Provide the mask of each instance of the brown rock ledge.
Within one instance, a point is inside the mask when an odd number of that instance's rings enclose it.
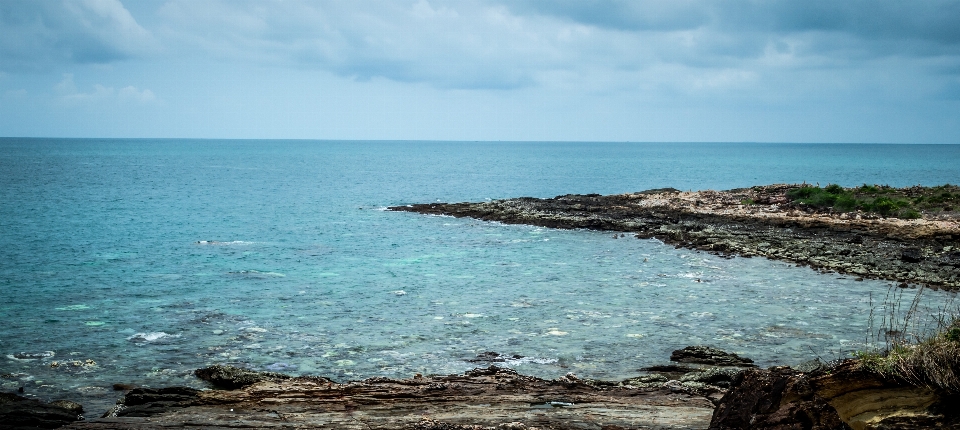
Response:
[[[785,193],[798,185],[768,185],[736,190],[683,192],[671,188],[616,195],[566,195],[548,199],[518,198],[476,203],[433,203],[391,207],[390,210],[473,218],[512,224],[524,224],[563,229],[588,229],[630,233],[639,238],[655,238],[672,245],[728,256],[759,256],[806,265],[824,271],[960,290],[960,219],[956,213],[924,214],[921,219],[884,218],[870,213],[834,213],[791,203]]]
[[[519,374],[512,370],[491,366],[456,375],[442,376],[418,376],[408,379],[373,378],[362,381],[339,384],[317,378],[265,379],[235,390],[136,389],[127,394],[124,406],[117,408],[113,416],[70,424],[69,429],[245,428],[421,429],[444,430],[489,429],[705,429],[709,424],[714,407],[709,399],[679,387],[660,386],[653,388],[582,380],[570,375],[550,381]]]

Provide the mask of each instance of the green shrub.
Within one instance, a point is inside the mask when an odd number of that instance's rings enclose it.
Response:
[[[906,219],[918,219],[922,217],[921,213],[914,209],[906,209],[901,211],[898,215],[899,218]]]
[[[802,186],[802,187],[791,190],[787,193],[788,197],[793,200],[804,199],[810,198],[813,195],[821,193],[822,191],[819,187],[807,186]]]
[[[858,206],[858,202],[855,197],[848,195],[841,195],[836,198],[834,205],[835,208],[841,211],[847,212],[855,210]]]
[[[945,331],[945,339],[954,342],[960,342],[960,327],[955,326]]]
[[[858,210],[879,214],[885,217],[897,217],[907,219],[923,218],[923,212],[952,211],[956,207],[954,203],[960,204],[960,187],[946,185],[931,187],[913,187],[900,189],[887,186],[865,184],[859,187],[847,189],[837,184],[830,184],[824,187],[804,185],[787,191],[786,196],[790,201],[818,209],[830,209],[834,211],[847,212]]]

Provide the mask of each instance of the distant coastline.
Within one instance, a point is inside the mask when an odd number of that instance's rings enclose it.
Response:
[[[525,224],[564,229],[586,229],[616,232],[615,238],[630,234],[638,238],[654,238],[675,246],[729,256],[753,257],[760,256],[808,266],[826,272],[835,272],[859,277],[895,281],[903,288],[918,285],[960,291],[960,186],[894,188],[879,186],[844,188],[834,185],[823,188],[801,184],[776,184],[724,191],[681,191],[670,188],[615,195],[565,195],[547,199],[517,198],[475,203],[435,203],[394,206],[389,210],[472,218],[514,224]]]

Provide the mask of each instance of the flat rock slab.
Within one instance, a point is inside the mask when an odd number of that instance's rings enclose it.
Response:
[[[521,375],[511,370],[491,367],[456,375],[399,379],[377,378],[341,384],[304,378],[259,382],[241,389],[199,391],[192,400],[145,409],[154,411],[148,416],[123,416],[123,407],[116,416],[75,423],[63,428],[74,429],[180,428],[295,428],[455,430],[466,429],[707,429],[715,406],[707,398],[663,388],[653,389],[611,385],[599,386],[572,376],[549,380]]]

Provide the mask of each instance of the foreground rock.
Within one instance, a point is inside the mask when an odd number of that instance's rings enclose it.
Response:
[[[64,400],[58,400],[48,403],[26,398],[12,393],[0,393],[0,429],[41,428],[58,428],[64,425],[82,419],[83,407],[76,403]]]
[[[338,384],[320,378],[276,377],[274,373],[240,389],[200,391],[175,387],[157,390],[138,388],[128,393],[108,417],[70,424],[69,429],[171,428],[188,427],[220,428],[229,427],[266,428],[407,429],[455,430],[460,429],[703,429],[708,426],[714,407],[710,400],[681,387],[673,389],[663,382],[650,386],[583,380],[571,375],[553,380],[546,380],[519,374],[512,370],[491,366],[472,370],[461,375],[415,377],[408,379],[373,378],[362,381]],[[235,373],[233,368],[225,368],[226,373]]]
[[[883,218],[873,214],[824,212],[790,203],[785,194],[796,185],[772,185],[740,190],[684,192],[668,189],[616,195],[566,195],[549,199],[519,198],[477,203],[436,203],[391,207],[390,210],[473,218],[490,221],[570,229],[579,228],[631,233],[638,238],[655,238],[672,245],[730,256],[761,256],[857,276],[956,289],[960,288],[960,221],[954,212],[935,215],[924,214],[922,219]]]
[[[744,372],[734,382],[733,387],[719,402],[710,426],[710,430],[741,429],[785,430],[790,429],[843,429],[866,430],[895,429],[960,429],[960,398],[892,380],[884,379],[874,374],[859,370],[856,361],[849,360],[834,367],[825,367],[806,373],[784,367],[765,370],[754,369]]]

